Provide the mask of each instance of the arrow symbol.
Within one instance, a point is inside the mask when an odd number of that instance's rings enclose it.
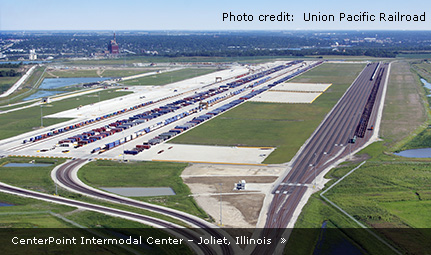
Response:
[[[282,244],[286,243],[287,240],[285,238],[281,238],[281,242]]]

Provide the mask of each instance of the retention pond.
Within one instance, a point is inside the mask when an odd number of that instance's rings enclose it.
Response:
[[[425,148],[421,149],[414,149],[402,151],[398,153],[394,153],[395,155],[404,157],[413,158],[431,158],[431,148]]]
[[[25,101],[34,99],[44,97],[52,96],[58,94],[63,93],[66,91],[56,90],[52,89],[57,89],[69,86],[81,84],[86,83],[90,83],[108,80],[112,77],[75,77],[73,78],[45,78],[42,83],[39,87],[37,92],[23,99]]]

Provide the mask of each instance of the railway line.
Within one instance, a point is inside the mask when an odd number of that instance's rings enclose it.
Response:
[[[384,82],[387,73],[388,65],[375,63],[367,65],[322,123],[306,143],[301,151],[297,154],[292,162],[290,172],[280,180],[278,187],[277,185],[273,191],[274,196],[268,211],[265,228],[270,229],[282,229],[287,228],[301,200],[307,191],[311,186],[313,180],[332,163],[343,157],[348,155],[353,151],[365,144],[370,138],[373,131],[369,129],[365,132],[364,138],[358,138],[353,141],[354,132],[361,121],[362,113],[365,107],[370,107],[367,103],[369,98],[373,93],[376,99],[377,105],[380,101],[382,86],[377,90],[373,90],[379,83]],[[276,246],[261,246],[254,250],[253,254],[272,254]],[[373,125],[376,120],[375,106],[373,104],[371,116],[368,125]]]

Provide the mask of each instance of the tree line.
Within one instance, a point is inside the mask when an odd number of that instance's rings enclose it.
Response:
[[[17,72],[13,69],[9,69],[11,70],[0,70],[0,77],[13,77],[21,75],[21,73],[19,72]]]

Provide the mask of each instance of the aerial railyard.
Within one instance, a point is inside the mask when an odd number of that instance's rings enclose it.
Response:
[[[125,96],[119,99],[114,99],[112,103],[91,108],[72,110],[67,112],[79,112],[86,118],[77,118],[81,121],[71,121],[66,125],[62,124],[57,128],[50,128],[49,132],[34,131],[29,134],[20,135],[25,139],[8,142],[6,151],[10,151],[10,155],[41,156],[108,158],[117,159],[139,159],[140,152],[150,149],[157,150],[156,145],[225,111],[269,89],[279,83],[291,78],[320,64],[322,62],[312,62],[292,61],[294,62],[275,63],[271,64],[263,70],[244,76],[246,70],[236,72],[240,75],[233,75],[234,69],[208,75],[206,82],[190,86],[190,82],[182,82],[176,85],[169,85],[158,90],[154,88],[147,92],[144,97],[135,95]],[[226,82],[211,82],[211,78],[216,76],[224,75]],[[98,107],[102,107],[107,114],[96,115]],[[64,117],[70,113],[57,113],[56,115]],[[207,107],[202,107],[199,102],[206,102]],[[112,108],[116,105],[121,105],[121,108]],[[144,156],[145,160],[152,159]],[[91,111],[92,118],[88,118]]]
[[[105,0],[99,3],[84,1],[23,1],[1,1],[0,42],[0,236],[3,254],[114,254],[285,255],[358,254],[428,254],[430,250],[431,206],[431,32],[428,21],[431,2],[392,1],[390,5],[366,0],[356,3],[337,0],[308,3],[302,1],[280,2],[249,1],[245,2],[121,1]]]

